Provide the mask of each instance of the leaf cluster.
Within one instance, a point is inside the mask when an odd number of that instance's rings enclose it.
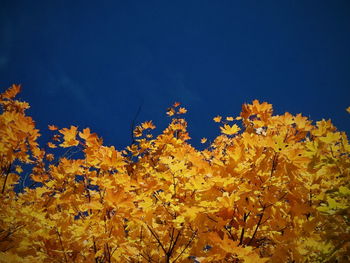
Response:
[[[53,137],[42,148],[37,141],[40,135],[33,120],[24,112],[30,105],[15,99],[21,87],[15,84],[0,96],[1,111],[0,126],[0,262],[202,262],[349,262],[350,248],[350,168],[350,147],[346,134],[337,130],[330,121],[321,120],[315,124],[300,114],[273,115],[272,105],[255,100],[250,104],[243,104],[240,116],[223,118],[217,115],[213,120],[220,125],[221,134],[212,142],[202,139],[207,149],[197,150],[188,143],[187,121],[181,117],[187,110],[176,103],[166,111],[171,121],[165,130],[155,137],[151,132],[156,127],[150,120],[135,127],[135,142],[122,151],[103,145],[102,139],[88,128],[81,130],[74,126],[60,129],[53,125],[48,125]],[[30,180],[32,184],[17,193],[13,189],[25,180]],[[57,149],[66,149],[65,155],[59,155]]]

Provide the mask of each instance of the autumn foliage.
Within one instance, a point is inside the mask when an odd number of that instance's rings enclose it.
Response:
[[[104,146],[101,138],[87,128],[81,130],[74,126],[60,129],[53,125],[48,126],[53,138],[45,145],[38,145],[39,133],[32,118],[25,115],[28,104],[15,99],[20,90],[20,86],[14,85],[0,95],[1,112],[0,126],[0,262],[221,262],[350,262],[350,158],[350,147],[346,134],[337,130],[330,121],[321,120],[315,124],[300,114],[273,115],[272,105],[255,101],[251,104],[244,104],[239,117],[215,117],[213,125],[220,125],[220,135],[210,142],[203,138],[204,150],[197,150],[188,143],[187,122],[181,117],[186,111],[178,102],[167,110],[171,123],[161,134],[153,138],[151,131],[156,127],[149,121],[136,126],[134,132],[135,143],[122,150]]]

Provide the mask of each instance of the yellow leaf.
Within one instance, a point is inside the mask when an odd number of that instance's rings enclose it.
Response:
[[[175,112],[174,108],[168,108],[166,113],[168,116],[172,116],[176,113]]]
[[[149,121],[142,123],[142,128],[145,129],[155,129],[156,127],[153,123],[152,121]]]
[[[22,167],[18,165],[17,164],[15,169],[17,173],[22,173],[23,171]]]
[[[134,136],[137,137],[141,137],[142,136],[143,128],[140,126],[136,126],[136,127],[133,132]]]
[[[272,147],[273,147],[273,148],[276,152],[280,152],[282,151],[290,145],[284,142],[284,137],[280,136],[273,136],[273,139],[274,143]]]
[[[334,133],[332,132],[327,132],[326,136],[323,137],[319,137],[319,141],[320,140],[323,142],[327,143],[327,144],[339,141],[340,137],[341,137],[339,132]]]
[[[143,201],[142,202],[141,204],[140,202],[140,206],[146,211],[150,210],[150,209],[154,204],[152,198],[148,197],[144,197]]]
[[[101,210],[103,209],[103,205],[99,202],[97,201],[93,201],[89,203],[86,205],[86,208],[91,209],[97,210]]]
[[[173,220],[173,224],[174,223],[179,226],[180,225],[184,223],[185,222],[185,218],[184,217],[180,215],[181,216],[177,216],[176,219]]]
[[[222,133],[226,134],[227,135],[232,135],[237,133],[240,129],[236,124],[232,125],[232,126],[225,124],[224,127],[220,127]]]
[[[58,131],[64,136],[64,142],[60,144],[60,146],[65,147],[77,146],[79,143],[80,142],[76,139],[77,131],[77,127],[73,126],[71,126],[70,129],[64,128]]]
[[[344,195],[350,195],[350,189],[346,187],[342,186],[340,187],[339,188],[339,192]]]
[[[185,114],[187,111],[188,110],[183,107],[180,107],[178,111],[178,114]]]
[[[47,144],[49,148],[55,148],[58,147],[54,144],[50,142],[47,143]]]

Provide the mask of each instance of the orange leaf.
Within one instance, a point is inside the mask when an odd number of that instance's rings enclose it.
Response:
[[[175,114],[175,110],[172,108],[168,108],[166,114],[169,116],[173,116]]]
[[[154,129],[157,127],[151,122],[153,121],[149,121],[142,123],[142,128],[145,129]]]
[[[51,161],[55,160],[54,159],[54,155],[52,154],[47,154],[46,156],[46,160]]]
[[[54,125],[48,125],[49,130],[53,131],[58,129],[58,127]]]
[[[2,97],[6,99],[13,99],[21,90],[21,86],[19,85],[14,84],[2,94]]]
[[[214,121],[218,123],[221,121],[222,117],[221,116],[217,116],[213,118]]]
[[[70,129],[64,128],[58,131],[64,136],[64,142],[60,144],[60,146],[65,147],[77,146],[79,143],[80,142],[76,139],[77,131],[77,127],[73,126],[71,126]]]
[[[183,107],[180,107],[178,113],[179,114],[185,114],[187,111],[188,110]]]
[[[49,148],[56,148],[58,147],[54,144],[50,142],[47,143],[47,144]]]

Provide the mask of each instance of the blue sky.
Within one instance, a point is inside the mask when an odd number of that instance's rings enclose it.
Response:
[[[123,148],[131,142],[130,127],[138,108],[142,105],[137,121],[153,120],[158,127],[155,133],[160,133],[169,120],[165,115],[166,107],[179,100],[188,110],[186,116],[193,145],[198,146],[201,137],[215,138],[219,133],[219,128],[211,119],[217,115],[229,116],[239,114],[242,104],[256,99],[272,103],[277,114],[287,111],[296,114],[301,112],[315,121],[330,117],[338,128],[349,133],[350,129],[350,117],[344,109],[350,105],[350,5],[349,0],[339,1],[142,1],[3,1],[0,11],[0,83],[2,91],[13,83],[20,83],[23,87],[21,98],[31,104],[30,114],[36,121],[45,137],[47,124],[55,124],[61,127],[76,125],[82,128],[89,127],[104,138],[105,144]]]

